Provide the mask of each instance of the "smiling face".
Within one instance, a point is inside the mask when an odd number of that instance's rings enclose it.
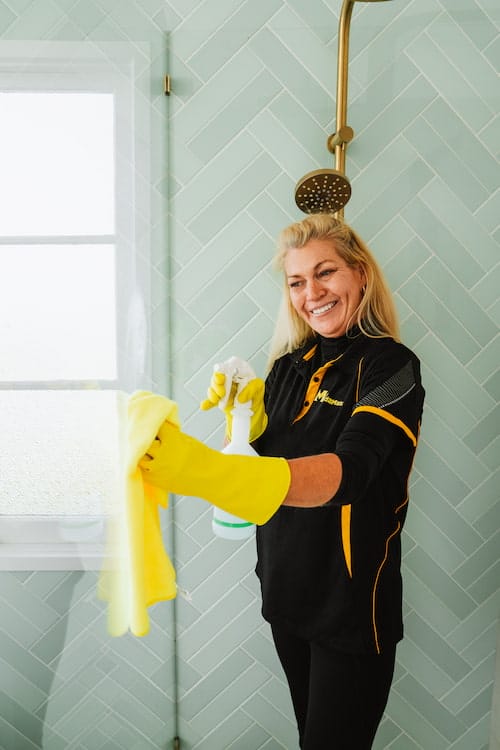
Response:
[[[300,248],[289,248],[284,263],[284,269],[287,280],[291,303],[300,317],[316,332],[324,337],[335,338],[344,335],[348,327],[352,326],[355,321],[354,314],[362,298],[362,289],[365,283],[365,276],[361,268],[348,266],[337,253],[331,241],[313,239]]]

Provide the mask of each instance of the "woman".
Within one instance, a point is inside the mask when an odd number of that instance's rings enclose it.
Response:
[[[262,587],[264,617],[270,621],[276,647],[289,682],[303,748],[370,748],[385,706],[392,678],[396,644],[402,636],[400,553],[400,533],[406,516],[408,478],[414,457],[424,396],[417,357],[399,342],[395,308],[376,261],[353,229],[329,215],[313,215],[281,232],[277,262],[283,270],[287,289],[274,343],[272,368],[266,382],[266,409],[269,426],[255,444],[259,453],[290,458],[307,455],[315,473],[313,490],[326,504],[307,510],[283,506],[257,533],[258,558],[257,571]]]
[[[330,215],[316,214],[290,226],[280,234],[277,261],[285,277],[285,289],[265,390],[256,378],[238,398],[253,398],[255,448],[264,458],[247,458],[240,468],[204,453],[200,460],[209,468],[216,460],[218,482],[247,482],[248,491],[231,485],[230,493],[243,501],[224,508],[248,518],[251,501],[266,508],[257,522],[257,573],[261,584],[264,618],[269,621],[278,654],[288,681],[303,750],[369,750],[385,707],[393,675],[396,645],[403,635],[400,536],[406,515],[408,479],[414,458],[424,397],[417,357],[398,340],[397,318],[392,300],[377,263],[364,243],[350,227]],[[191,442],[175,481],[161,469],[162,444],[174,446],[172,430],[150,449],[159,483],[171,490],[192,494],[184,478],[198,447]],[[225,392],[223,376],[214,375],[204,408],[215,405]],[[213,502],[214,494],[207,491],[200,494]],[[213,481],[209,469],[204,485]]]

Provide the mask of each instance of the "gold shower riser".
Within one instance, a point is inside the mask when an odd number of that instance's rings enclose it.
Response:
[[[349,181],[345,175],[345,166],[347,145],[354,138],[354,131],[347,123],[348,68],[349,50],[349,35],[353,6],[356,1],[369,2],[381,2],[385,0],[344,0],[339,19],[338,43],[337,86],[336,117],[336,132],[327,138],[327,148],[329,152],[335,155],[335,169],[316,170],[305,175],[296,185],[295,198],[297,206],[306,213],[316,213],[323,211],[334,213],[338,216],[343,217],[343,210],[351,195],[351,187]]]

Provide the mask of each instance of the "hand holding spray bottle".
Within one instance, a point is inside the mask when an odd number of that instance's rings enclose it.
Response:
[[[249,455],[258,455],[249,443],[250,427],[252,413],[251,400],[243,403],[238,400],[238,395],[249,382],[256,377],[254,372],[248,363],[237,357],[232,357],[225,362],[214,366],[214,372],[225,374],[225,396],[217,403],[222,412],[227,410],[227,404],[232,388],[233,383],[237,384],[231,414],[232,418],[231,437],[229,444],[221,451],[226,454]],[[212,525],[213,531],[216,536],[231,540],[245,540],[254,534],[255,528],[253,524],[226,512],[214,506]]]

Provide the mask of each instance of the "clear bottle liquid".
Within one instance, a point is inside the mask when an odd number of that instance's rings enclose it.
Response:
[[[221,451],[226,454],[254,456],[258,455],[249,443],[250,423],[252,412],[250,408],[250,402],[243,404],[236,404],[231,413],[232,415],[231,442]],[[243,540],[252,536],[256,530],[254,524],[224,511],[214,506],[213,511],[212,528],[215,535],[222,538],[232,540]]]

